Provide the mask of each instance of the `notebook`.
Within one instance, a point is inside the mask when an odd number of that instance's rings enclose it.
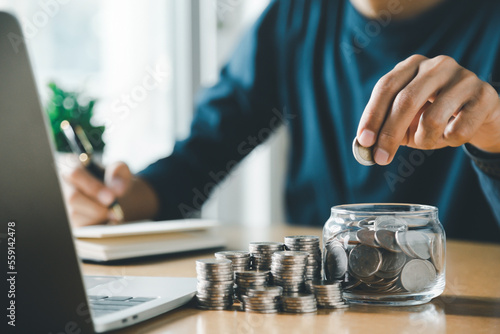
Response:
[[[128,223],[117,225],[96,225],[73,228],[77,253],[81,259],[102,262],[173,253],[222,247],[225,245],[225,241],[217,232],[218,222],[210,220],[194,219],[158,221],[144,221]]]

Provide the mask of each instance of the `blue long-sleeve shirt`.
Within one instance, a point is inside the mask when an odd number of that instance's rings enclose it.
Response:
[[[199,209],[217,183],[258,144],[265,140],[278,125],[283,123],[288,127],[291,138],[286,190],[286,212],[289,223],[321,227],[330,215],[330,206],[347,203],[380,202],[399,202],[429,204],[439,207],[441,221],[449,237],[481,240],[500,241],[500,181],[479,170],[461,148],[448,148],[432,151],[423,151],[401,147],[391,165],[367,167],[359,164],[353,158],[351,147],[361,115],[377,80],[392,69],[397,63],[414,54],[429,56],[448,55],[499,90],[500,86],[500,1],[446,0],[432,9],[409,20],[399,21],[392,18],[389,9],[378,19],[370,20],[361,15],[348,0],[274,0],[242,40],[227,65],[222,69],[218,84],[200,93],[190,135],[186,140],[177,142],[171,155],[152,164],[139,174],[157,191],[161,204],[159,219],[171,219],[185,217]]]

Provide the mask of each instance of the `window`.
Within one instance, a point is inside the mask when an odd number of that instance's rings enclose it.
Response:
[[[140,170],[152,161],[166,155],[171,151],[175,139],[173,105],[172,76],[175,23],[172,19],[175,2],[158,0],[137,1],[129,0],[88,0],[84,1],[72,0],[0,0],[0,8],[14,12],[20,21],[27,42],[42,100],[46,100],[48,92],[46,86],[49,81],[55,81],[62,89],[80,91],[87,96],[98,99],[95,112],[95,122],[106,126],[104,137],[106,144],[104,162],[120,160],[127,162],[134,171]]]

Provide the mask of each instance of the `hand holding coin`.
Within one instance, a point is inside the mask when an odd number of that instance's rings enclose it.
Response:
[[[476,74],[462,67],[451,57],[441,55],[430,59],[421,55],[414,55],[396,65],[394,69],[382,77],[375,86],[360,121],[356,137],[361,145],[372,148],[374,161],[380,165],[387,165],[392,161],[400,145],[418,149],[428,150],[446,147],[458,147],[465,143],[469,143],[484,151],[492,153],[500,153],[500,98],[494,88],[488,83],[478,78]]]

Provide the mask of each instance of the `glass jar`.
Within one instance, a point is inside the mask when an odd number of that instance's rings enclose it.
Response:
[[[445,285],[445,233],[439,221],[437,208],[432,206],[408,204],[353,204],[336,206],[331,209],[331,216],[324,226],[323,233],[323,266],[325,280],[342,280],[344,298],[353,303],[391,305],[398,306],[423,304],[438,296],[443,292]]]

